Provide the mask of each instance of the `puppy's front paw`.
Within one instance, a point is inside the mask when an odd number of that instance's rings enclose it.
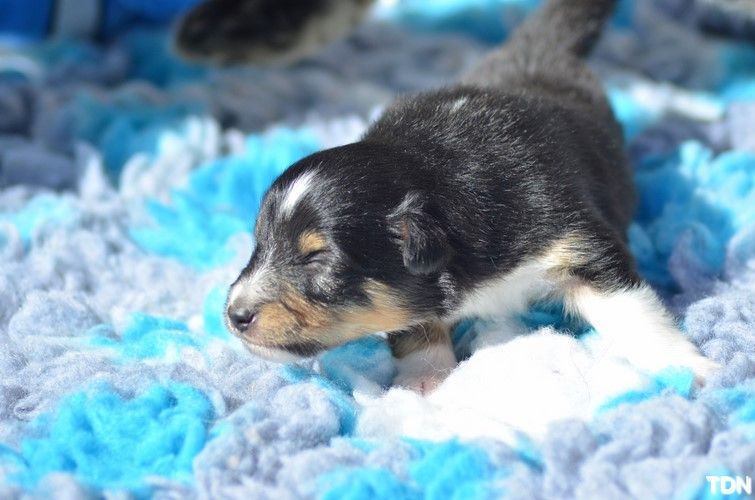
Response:
[[[437,388],[445,379],[457,364],[455,356],[450,346],[443,344],[431,344],[424,349],[413,352],[395,361],[399,372],[394,380],[394,385],[400,386],[422,394],[428,394]]]

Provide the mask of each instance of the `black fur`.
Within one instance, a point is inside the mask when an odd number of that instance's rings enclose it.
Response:
[[[192,9],[179,21],[175,36],[175,46],[180,54],[190,59],[218,63],[245,63],[290,62],[318,50],[322,46],[347,35],[367,11],[373,0],[207,0]],[[315,27],[315,34],[307,33]]]
[[[581,244],[578,252],[588,257],[568,272],[605,290],[636,284],[638,280],[624,234],[633,212],[634,196],[623,148],[622,134],[599,83],[580,58],[590,52],[614,0],[551,0],[541,11],[530,18],[505,47],[490,55],[457,85],[397,99],[356,143],[319,152],[294,164],[273,184],[263,203],[257,224],[257,247],[245,274],[252,273],[261,254],[276,251],[281,275],[312,300],[336,309],[365,303],[364,284],[372,279],[389,285],[417,321],[451,317],[467,292],[484,281],[503,275],[564,237],[576,235]],[[294,244],[299,234],[313,228],[327,235],[329,247],[315,266],[302,262]],[[289,217],[281,217],[279,208],[290,184],[308,172],[317,180]]]

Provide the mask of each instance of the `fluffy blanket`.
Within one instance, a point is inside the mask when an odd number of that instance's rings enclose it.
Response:
[[[469,340],[484,327],[504,333],[522,326],[469,320],[454,332],[458,354],[467,361],[428,399],[390,386],[395,367],[382,337],[364,338],[301,365],[274,365],[249,356],[224,328],[221,318],[226,288],[250,255],[253,217],[266,186],[291,162],[317,149],[352,141],[393,94],[443,85],[479,59],[535,6],[535,0],[388,1],[356,35],[293,67],[212,69],[184,65],[169,55],[165,32],[134,32],[105,45],[55,42],[0,52],[0,497],[321,498],[713,498],[706,475],[755,476],[755,49],[743,42],[717,40],[699,33],[690,2],[623,1],[593,60],[624,126],[641,202],[629,237],[642,274],[664,296],[690,338],[723,367],[702,390],[694,387],[690,372],[678,367],[649,375],[601,354],[600,336],[559,316],[549,304],[538,305],[521,321],[532,333],[471,354]]]

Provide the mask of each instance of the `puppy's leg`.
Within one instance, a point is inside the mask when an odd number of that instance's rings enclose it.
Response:
[[[719,367],[716,363],[700,354],[698,350],[683,334],[676,326],[670,314],[665,308],[656,294],[647,284],[640,282],[618,288],[607,289],[594,283],[580,282],[569,287],[566,296],[567,307],[588,321],[608,343],[608,353],[625,359],[640,369],[654,373],[670,366],[682,366],[692,369],[698,383],[703,384],[707,377]]]
[[[432,391],[439,385],[457,364],[450,337],[450,328],[445,324],[439,321],[433,321],[414,326],[409,329],[389,334],[389,343],[397,364],[398,372],[393,384],[408,388],[424,394]]]

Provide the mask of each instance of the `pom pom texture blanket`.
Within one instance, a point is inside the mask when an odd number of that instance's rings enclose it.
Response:
[[[134,31],[106,45],[57,40],[0,54],[0,498],[40,497],[177,498],[700,498],[710,494],[706,475],[755,476],[755,48],[741,41],[710,38],[677,13],[680,2],[622,1],[591,62],[603,81],[624,129],[641,201],[628,236],[640,270],[680,319],[687,336],[723,367],[702,390],[695,387],[690,372],[677,366],[659,373],[643,373],[601,354],[601,336],[558,315],[551,304],[538,304],[522,321],[533,333],[469,354],[470,339],[483,329],[508,330],[512,325],[469,320],[458,327],[453,337],[463,365],[428,399],[390,386],[395,369],[383,337],[365,338],[298,365],[275,365],[249,356],[224,327],[222,313],[226,289],[250,255],[254,215],[266,187],[293,161],[318,149],[353,141],[394,94],[434,87],[453,80],[507,34],[538,3],[533,0],[410,0],[385,3],[352,37],[291,68],[211,68],[186,65],[170,55],[165,31]]]

